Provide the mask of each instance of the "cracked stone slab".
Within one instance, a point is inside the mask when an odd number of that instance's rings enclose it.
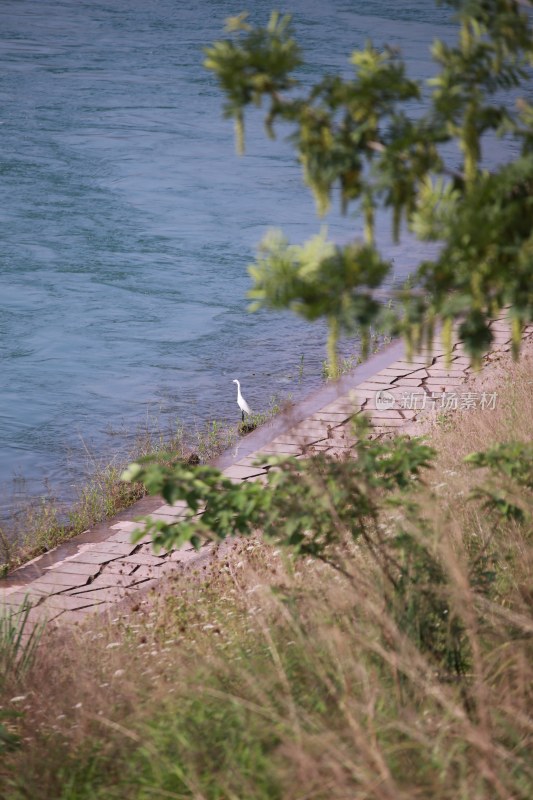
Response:
[[[133,544],[131,542],[127,543],[111,542],[110,543],[108,539],[106,542],[101,544],[106,545],[103,547],[98,546],[97,550],[101,552],[103,551],[119,555],[128,555],[132,553],[139,545],[139,543]]]
[[[458,378],[463,379],[465,378],[465,374],[464,370],[458,369],[449,369],[443,368],[441,364],[431,367],[427,372],[429,376],[437,377],[442,378]]]
[[[82,552],[76,555],[72,560],[77,563],[96,564],[104,564],[120,558],[120,554],[104,551],[92,550]]]
[[[79,597],[72,595],[61,594],[48,597],[45,601],[46,605],[49,607],[66,611],[74,611],[88,606],[94,604],[94,599],[91,599],[83,597]]]
[[[251,455],[243,457],[236,462],[236,466],[241,466],[245,467],[258,466],[253,464],[257,459],[261,457],[260,454],[252,453]],[[268,465],[264,465],[260,467],[260,468],[266,471],[269,469]],[[265,459],[269,454],[264,454]]]
[[[101,566],[97,564],[88,564],[76,562],[70,560],[66,560],[54,565],[46,568],[43,574],[50,575],[55,575],[60,573],[64,574],[77,575],[81,576],[85,575],[91,577],[97,574],[100,570]]]
[[[372,380],[368,380],[363,382],[357,386],[357,391],[367,390],[372,392],[379,391],[386,391],[394,385],[390,381],[385,384],[378,383]]]
[[[263,448],[261,452],[270,455],[293,455],[301,453],[301,446],[294,444],[278,442],[274,439],[269,445]]]
[[[62,613],[62,609],[53,608],[44,604],[39,606],[32,608],[29,613],[26,620],[26,625],[31,626],[42,624],[52,621],[54,618],[59,617]]]
[[[138,522],[129,520],[130,521],[121,521],[111,526],[111,529],[115,529],[129,531],[133,531],[144,527],[144,523],[141,521]]]
[[[422,387],[424,378],[420,377],[418,378],[412,377],[414,378],[408,377],[401,377],[401,385],[407,387]],[[391,388],[395,388],[394,383]]]
[[[399,427],[403,427],[407,421],[403,418],[399,417],[398,418],[378,416],[372,416],[372,423],[374,427],[381,427],[379,428],[387,427],[394,428]]]
[[[314,435],[327,436],[329,430],[331,430],[334,426],[329,423],[319,422],[317,421],[307,420],[301,423],[300,423],[287,431],[287,435]]]
[[[74,588],[80,585],[83,585],[84,581],[70,580],[68,583],[64,581],[50,581],[42,579],[33,582],[32,587],[41,592],[41,597],[57,594],[69,589]],[[71,574],[70,578],[75,578],[80,576],[72,576]],[[88,576],[81,576],[82,578]]]
[[[264,469],[260,467],[246,466],[242,466],[235,464],[225,469],[224,469],[222,474],[226,477],[231,478],[243,479],[264,473]]]
[[[413,364],[408,367],[405,365],[393,366],[385,368],[371,378],[372,382],[376,382],[377,377],[389,378],[389,382],[400,377],[406,377],[418,372],[425,372],[426,368],[418,364]]]
[[[181,518],[180,516],[163,514],[152,512],[148,516],[151,520],[164,522],[169,523],[173,523],[171,522],[177,521]]]
[[[24,590],[6,594],[2,597],[0,597],[0,606],[7,608],[15,608],[19,609],[25,602],[34,605],[47,595],[47,591],[41,588],[36,588],[29,584],[22,589]]]
[[[83,596],[94,601],[102,601],[105,603],[114,603],[124,599],[129,593],[139,591],[133,587],[128,587],[128,593],[125,588],[117,587],[110,587],[108,588],[101,588],[85,594]]]
[[[349,417],[353,416],[361,412],[363,406],[366,398],[363,392],[360,392],[357,399],[342,402],[338,400],[331,403],[323,407],[319,413],[345,415]],[[384,386],[380,386],[381,390]]]
[[[427,352],[419,355],[413,355],[411,361],[404,359],[400,359],[392,363],[388,368],[393,369],[401,368],[406,370],[419,368],[421,366],[427,366],[431,364],[434,356],[429,356]]]
[[[436,386],[448,388],[460,386],[460,385],[465,383],[465,377],[441,378],[437,376],[435,377],[431,377],[424,381],[424,386]]]
[[[185,550],[179,549],[181,550],[174,551],[170,554],[169,561],[176,563],[177,562],[184,564],[195,560],[201,553],[193,549],[189,549]]]
[[[69,588],[73,586],[86,584],[90,579],[91,576],[87,574],[75,574],[58,569],[43,574],[40,578],[33,582],[33,586],[39,588],[42,586],[48,591],[48,586],[61,586]]]
[[[101,570],[100,574],[116,574],[129,575],[135,571],[136,567],[134,564],[127,564],[119,560],[104,565]]]
[[[334,426],[343,424],[351,420],[357,414],[349,414],[345,412],[333,413],[329,412],[317,412],[309,418],[311,420],[324,423],[328,423]]]
[[[178,506],[166,504],[156,509],[154,513],[164,514],[170,516],[176,517],[183,516],[186,514],[188,508],[187,504],[184,503]]]
[[[115,542],[125,544],[130,544],[132,535],[134,528],[130,531],[125,531],[117,533],[112,534],[107,540],[109,542]],[[140,539],[135,546],[141,543],[144,539]],[[148,541],[149,541],[151,537],[142,537]]]
[[[394,409],[377,409],[372,411],[371,414],[372,419],[376,418],[389,419],[401,419],[402,421],[406,421],[402,414],[403,409]]]
[[[150,555],[144,554],[134,554],[123,559],[124,562],[133,564],[144,565],[154,565],[162,563],[162,558]]]

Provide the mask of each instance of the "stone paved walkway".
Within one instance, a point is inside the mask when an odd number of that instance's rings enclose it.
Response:
[[[424,413],[434,413],[443,408],[465,407],[479,401],[465,384],[471,370],[460,341],[455,342],[450,369],[446,369],[444,351],[437,340],[432,351],[424,350],[410,362],[406,361],[403,343],[394,343],[333,385],[326,386],[274,421],[242,439],[238,445],[215,462],[232,481],[265,480],[267,470],[252,464],[262,454],[289,454],[298,456],[323,450],[334,456],[348,452],[353,443],[349,423],[354,414],[366,412],[370,415],[376,437],[406,430]],[[132,531],[140,527],[134,518],[148,514],[157,520],[172,521],[185,513],[184,503],[169,506],[154,498],[145,498],[127,511],[16,570],[0,583],[0,610],[19,612],[25,597],[32,604],[30,622],[48,621],[57,624],[76,624],[92,614],[110,611],[126,599],[133,604],[164,575],[191,565],[198,566],[210,556],[206,549],[198,553],[190,547],[154,554],[148,536],[134,545],[130,540]],[[509,351],[511,338],[508,326],[501,317],[491,323],[494,336],[494,351]],[[533,338],[533,325],[524,332],[524,338]],[[490,404],[492,398],[488,396],[483,401]]]

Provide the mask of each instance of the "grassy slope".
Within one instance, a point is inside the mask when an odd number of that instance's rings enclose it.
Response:
[[[417,536],[436,558],[445,577],[438,592],[460,630],[466,665],[455,673],[401,628],[380,570],[364,550],[347,544],[345,555],[355,579],[349,581],[323,564],[295,560],[257,541],[237,543],[200,576],[180,575],[138,612],[105,624],[93,621],[84,631],[47,634],[32,672],[23,677],[8,673],[0,693],[0,706],[24,713],[13,725],[22,735],[22,747],[5,756],[0,771],[0,796],[15,800],[161,798],[376,798],[380,800],[530,798],[533,794],[533,770],[531,765],[533,660],[532,534],[529,525],[512,522],[497,530],[479,504],[467,500],[469,489],[480,481],[461,461],[467,453],[504,440],[531,441],[533,363],[507,368],[495,411],[475,411],[448,418],[430,434],[440,458],[417,497],[433,531]],[[421,581],[404,600],[414,608],[428,588]],[[395,521],[384,516],[384,530]],[[445,622],[441,641],[450,633]]]
[[[131,506],[145,494],[142,484],[126,484],[119,478],[127,465],[144,457],[150,457],[163,462],[192,458],[207,462],[234,444],[239,435],[265,423],[279,413],[281,406],[277,398],[272,397],[269,408],[250,417],[245,426],[211,420],[195,430],[187,431],[178,422],[174,429],[162,430],[155,420],[135,432],[131,446],[126,454],[105,459],[88,458],[87,476],[84,482],[75,488],[75,498],[67,507],[50,496],[18,500],[18,506],[4,531],[0,526],[0,577],[21,564],[53,548]]]

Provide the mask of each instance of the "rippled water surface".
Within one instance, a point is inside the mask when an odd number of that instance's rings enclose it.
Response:
[[[221,117],[221,97],[210,74],[203,69],[201,48],[221,35],[224,19],[247,5],[221,0],[185,3],[173,0],[0,0],[0,210],[2,237],[0,268],[0,481],[3,497],[9,497],[13,476],[26,478],[30,491],[38,491],[45,478],[64,495],[83,468],[85,445],[100,453],[113,448],[112,428],[131,429],[148,414],[186,420],[238,417],[233,377],[239,377],[250,405],[265,408],[272,393],[303,392],[319,382],[324,349],[324,329],[301,322],[289,315],[248,314],[245,295],[249,284],[246,267],[267,227],[280,225],[294,242],[318,230],[313,205],[301,182],[300,170],[287,143],[266,141],[258,117],[249,124],[247,156],[235,156],[232,125]],[[325,69],[348,71],[347,54],[368,38],[401,46],[412,76],[425,77],[431,72],[427,46],[436,36],[447,38],[453,31],[444,11],[423,0],[332,0],[287,0],[282,7],[292,12],[308,64],[300,77],[308,83]],[[392,249],[383,219],[379,237],[395,261],[396,279],[404,277],[422,252],[412,241]],[[329,215],[329,233],[341,242],[360,230],[359,220]],[[271,0],[254,0],[252,19],[265,21],[272,5]],[[305,367],[302,382],[295,381],[302,353]]]

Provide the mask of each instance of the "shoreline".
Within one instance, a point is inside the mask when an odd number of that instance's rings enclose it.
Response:
[[[334,456],[349,453],[350,441],[347,424],[355,412],[369,411],[376,436],[412,431],[413,422],[425,415],[399,409],[383,410],[375,406],[376,390],[404,391],[417,385],[427,394],[434,387],[452,388],[466,381],[472,373],[460,342],[454,344],[451,369],[445,371],[443,350],[437,343],[431,356],[427,352],[415,357],[412,363],[404,362],[405,350],[403,341],[395,341],[335,383],[323,387],[244,438],[236,448],[225,452],[213,462],[232,480],[261,480],[266,471],[251,465],[259,452],[293,454],[314,451],[328,451]],[[157,583],[159,576],[185,562],[193,562],[206,554],[184,549],[154,556],[149,540],[130,545],[131,531],[141,526],[133,520],[145,514],[167,521],[178,518],[183,509],[161,505],[161,498],[145,496],[132,506],[16,569],[0,582],[4,602],[11,608],[21,600],[22,591],[34,591],[41,608],[35,617],[42,618],[49,597],[57,597],[53,604],[58,617],[68,609],[64,621],[72,622],[93,611],[102,613],[133,592],[136,596]],[[510,350],[510,333],[502,320],[494,320],[495,347],[485,356],[484,363]],[[116,577],[121,565],[138,564],[130,572],[131,580]],[[75,593],[79,604],[85,590],[84,614],[72,614]],[[523,335],[523,342],[533,341],[533,326],[528,326]],[[78,564],[84,580],[74,579]],[[95,567],[89,580],[88,571],[87,563]],[[89,594],[99,605],[90,605]],[[100,594],[94,590],[100,586],[104,591]]]

